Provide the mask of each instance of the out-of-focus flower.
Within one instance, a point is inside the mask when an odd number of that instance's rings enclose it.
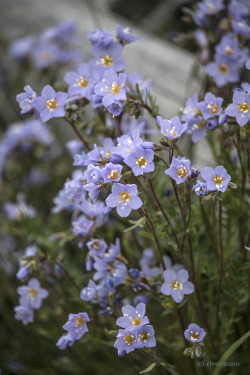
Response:
[[[48,291],[40,287],[40,282],[36,279],[34,278],[29,281],[27,286],[22,286],[17,288],[17,291],[20,296],[20,297],[19,301],[22,306],[29,306],[33,308],[33,309],[37,309],[41,308],[42,300],[48,297]]]

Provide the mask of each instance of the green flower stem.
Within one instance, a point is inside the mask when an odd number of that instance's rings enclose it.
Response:
[[[157,204],[169,226],[173,236],[176,242],[178,247],[180,247],[180,244],[177,236],[171,222],[163,208],[160,203],[156,195],[151,179],[149,179],[149,185],[154,198]]]
[[[86,141],[76,127],[73,121],[71,121],[66,118],[64,118],[65,120],[71,127],[78,137],[80,139],[87,150],[90,151],[91,149],[90,147]]]
[[[159,258],[159,259],[164,270],[166,269],[160,245],[159,239],[157,238],[155,230],[151,219],[149,215],[148,214],[147,210],[145,208],[145,213],[142,209],[138,209],[138,211],[140,214],[140,215],[145,217],[147,221],[147,224],[148,228],[152,234],[153,235],[157,250]]]
[[[201,195],[200,197],[200,207],[204,223],[206,228],[206,232],[210,241],[212,247],[216,255],[217,259],[219,259],[219,255],[218,250],[215,244],[214,239],[213,232],[212,234],[211,227],[209,222],[209,218],[208,220],[206,212],[204,205],[201,202]]]
[[[223,260],[223,251],[222,230],[222,202],[220,198],[219,200],[219,210],[218,225],[219,245],[219,277],[217,291],[216,312],[216,333],[218,340],[218,353],[219,355],[220,337],[220,333],[219,335],[220,329],[220,301],[221,293],[222,281],[224,273]]]

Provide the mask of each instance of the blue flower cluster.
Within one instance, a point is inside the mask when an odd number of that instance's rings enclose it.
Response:
[[[139,303],[135,308],[130,305],[123,306],[122,310],[123,316],[117,319],[116,324],[123,329],[119,329],[116,342],[115,341],[114,347],[118,349],[118,355],[122,356],[131,352],[137,349],[152,347],[156,347],[156,341],[154,335],[154,330],[152,326],[148,324],[149,322],[148,318],[145,314],[145,310],[146,306],[144,303]]]
[[[48,297],[48,293],[46,289],[41,288],[38,279],[33,278],[29,281],[27,286],[22,286],[17,288],[17,291],[20,296],[19,301],[20,305],[15,307],[15,318],[22,321],[26,325],[33,322],[34,318],[34,309],[40,309],[42,302],[42,300]]]

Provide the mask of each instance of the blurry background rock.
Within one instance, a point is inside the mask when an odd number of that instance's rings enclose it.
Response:
[[[21,37],[32,34],[36,34],[64,20],[74,20],[80,29],[82,38],[81,44],[85,50],[89,43],[86,37],[89,30],[103,27],[110,30],[115,30],[117,22],[125,27],[131,27],[136,35],[141,36],[141,41],[132,45],[125,51],[124,56],[128,64],[128,68],[131,72],[140,70],[143,75],[152,81],[153,90],[163,115],[172,117],[184,103],[186,96],[198,89],[194,81],[190,82],[189,77],[193,66],[194,58],[190,53],[179,48],[169,41],[175,36],[181,24],[181,7],[183,1],[179,1],[111,0],[42,0],[11,0],[11,4],[8,0],[0,0],[3,11],[0,16],[2,38],[9,42]]]

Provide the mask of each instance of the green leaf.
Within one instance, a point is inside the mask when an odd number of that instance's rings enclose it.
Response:
[[[145,369],[138,374],[142,374],[150,372],[157,364],[155,363],[153,363]]]
[[[250,331],[249,331],[245,334],[239,339],[232,344],[225,352],[219,360],[219,362],[224,362],[237,350],[240,345],[250,337]],[[212,375],[218,375],[220,372],[224,367],[222,366],[217,366]]]
[[[129,220],[129,223],[134,225],[132,225],[132,226],[124,230],[124,232],[127,232],[132,230],[136,228],[137,227],[143,228],[145,225],[146,219],[147,218],[144,217],[140,218],[140,219],[136,221],[132,220]]]

